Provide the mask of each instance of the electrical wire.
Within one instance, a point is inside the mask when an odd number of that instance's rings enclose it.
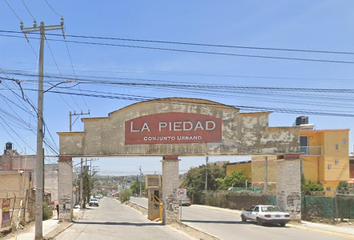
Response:
[[[47,4],[55,14],[61,17],[63,16],[56,11],[55,10],[49,3],[47,0],[44,1],[47,3]]]
[[[36,20],[35,18],[25,3],[24,0],[21,0],[26,9],[33,19],[35,22]]]
[[[11,6],[8,2],[7,0],[4,0],[8,6],[17,18],[21,23],[22,20],[20,18]]]
[[[52,57],[57,69],[60,76],[63,81],[65,81],[63,76],[60,70],[56,60],[54,56],[53,52],[48,41],[46,40],[47,45]],[[61,97],[66,104],[73,110],[75,109],[61,96]],[[80,108],[78,104],[72,96],[72,99],[76,105]]]
[[[183,49],[169,48],[157,47],[143,46],[135,45],[117,44],[107,43],[89,42],[81,41],[65,40],[68,42],[78,44],[95,45],[106,46],[117,47],[132,48],[141,49],[154,50],[167,51],[187,53],[201,54],[212,55],[235,57],[257,58],[264,59],[282,60],[299,61],[313,62],[322,63],[326,63],[347,64],[354,64],[354,61],[336,60],[325,59],[305,58],[288,57],[274,56],[247,54],[230,53],[224,52],[203,51]],[[64,40],[53,39],[49,39],[52,41],[62,41]]]
[[[329,51],[325,50],[303,49],[288,48],[268,47],[250,46],[232,45],[222,44],[200,43],[190,42],[172,41],[162,40],[140,39],[132,38],[110,37],[100,36],[86,35],[82,35],[66,34],[67,37],[87,39],[103,40],[126,41],[131,42],[154,43],[160,44],[181,45],[187,46],[208,47],[222,48],[239,49],[259,50],[272,51],[292,52],[311,53],[329,54],[350,55],[354,55],[354,52],[348,51]],[[0,32],[13,33],[17,33],[16,31],[0,30]],[[48,36],[61,36],[61,35],[53,33],[49,33]],[[56,14],[60,17],[62,15]]]
[[[69,49],[66,39],[67,38],[64,38],[65,42],[65,44],[67,51],[70,61],[71,66],[73,71],[74,77],[75,75],[75,81],[77,78],[76,72],[75,70],[72,59]],[[89,108],[85,99],[86,98],[82,98],[86,107],[87,107],[88,110]],[[78,86],[78,87],[81,92],[80,86]],[[80,110],[82,110],[81,108]]]
[[[315,58],[292,57],[272,56],[263,55],[249,54],[230,53],[226,52],[205,51],[193,50],[183,49],[171,48],[161,47],[143,46],[137,45],[117,44],[111,43],[91,42],[83,41],[67,40],[55,39],[51,38],[50,41],[57,41],[61,42],[66,41],[72,43],[78,44],[95,45],[103,46],[120,47],[129,48],[144,49],[151,50],[168,51],[186,53],[202,54],[218,56],[240,57],[253,58],[267,59],[278,60],[303,61],[310,62],[324,63],[347,64],[354,64],[354,61],[338,60],[323,59]],[[348,54],[352,54],[350,51]],[[54,35],[52,34],[46,34],[49,35]]]

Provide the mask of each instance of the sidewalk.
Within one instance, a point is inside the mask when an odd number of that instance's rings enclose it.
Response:
[[[291,222],[287,224],[287,225],[292,227],[305,229],[309,230],[325,232],[330,233],[334,233],[352,235],[354,240],[354,223],[352,226],[350,223],[346,223],[344,222],[339,224],[333,225],[335,224],[316,223],[305,221],[301,221],[301,223],[295,223]],[[220,211],[221,211],[240,214],[241,212],[240,210],[236,210],[221,208],[211,206],[203,205],[194,205],[196,206],[204,208],[213,209]]]
[[[321,231],[322,232],[333,232],[337,233],[342,234],[352,235],[354,240],[354,225],[352,225],[348,223],[341,223],[336,225],[321,223],[316,223],[304,221],[300,221],[302,222],[298,224],[289,224],[289,226],[305,229]]]
[[[52,219],[47,220],[43,222],[43,237],[46,239],[52,239],[66,229],[72,225],[72,223],[66,222],[61,222],[60,224],[55,213]],[[24,230],[18,230],[17,240],[34,240],[35,236],[35,226],[32,222],[32,225],[23,229]],[[1,239],[6,240],[14,239],[15,237],[15,233],[12,233],[7,236]],[[75,209],[74,207],[74,216],[78,215],[80,211],[80,209]]]

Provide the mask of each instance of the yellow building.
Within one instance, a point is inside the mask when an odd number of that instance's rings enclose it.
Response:
[[[249,161],[236,162],[232,163],[228,163],[226,168],[226,172],[227,176],[231,176],[233,171],[243,171],[247,177],[251,182],[252,178],[252,167],[250,159]]]
[[[300,130],[300,147],[302,162],[302,172],[306,180],[309,180],[322,183],[327,196],[329,197],[333,196],[334,192],[340,181],[348,181],[350,178],[349,153],[349,129],[339,129],[335,130]],[[267,157],[267,180],[268,186],[276,185],[276,166],[277,156],[252,156],[252,161],[235,163],[231,163],[227,165],[227,176],[231,175],[232,171],[244,171],[249,180],[254,188],[263,188],[266,174],[265,167],[265,160]],[[268,189],[273,190],[272,186]]]
[[[349,171],[349,129],[339,129],[335,130],[302,130],[300,133],[300,141],[302,164],[302,171],[306,180],[309,180],[319,182],[323,185],[326,192],[326,196],[332,196],[340,181],[348,181],[350,176]]]

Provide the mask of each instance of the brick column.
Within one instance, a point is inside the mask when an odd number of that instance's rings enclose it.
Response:
[[[279,159],[277,162],[277,197],[277,206],[283,210],[290,213],[292,220],[297,221],[301,221],[301,166],[301,160],[299,155],[295,154],[289,155],[284,155],[283,159]]]
[[[59,211],[59,221],[66,221],[71,222],[72,220],[73,215],[72,211],[73,203],[73,194],[72,196],[73,188],[73,183],[72,162],[72,158],[68,157],[59,157],[58,165],[58,173],[59,177],[58,186]]]
[[[170,224],[175,222],[179,220],[179,203],[176,196],[176,191],[179,186],[179,161],[178,156],[164,156],[162,161],[162,188],[163,210],[163,224]]]

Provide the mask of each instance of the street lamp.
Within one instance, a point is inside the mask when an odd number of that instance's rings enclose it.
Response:
[[[69,80],[61,82],[60,82],[56,84],[44,91],[42,92],[45,93],[58,86],[59,85],[66,83],[76,82],[76,81],[74,78],[73,80]]]

